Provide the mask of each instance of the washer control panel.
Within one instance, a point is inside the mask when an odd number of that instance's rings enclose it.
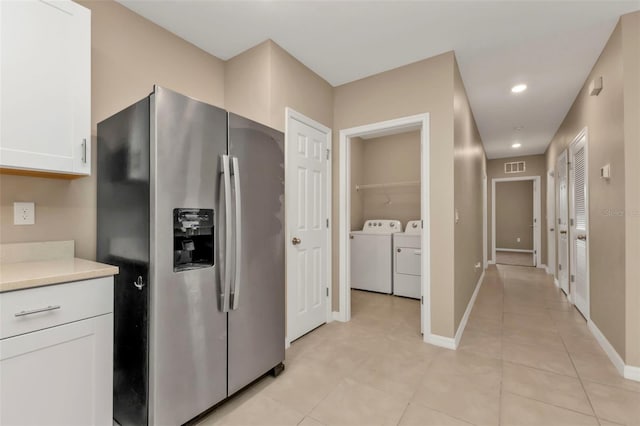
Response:
[[[377,219],[373,220],[366,220],[362,231],[372,232],[389,233],[398,232],[402,232],[402,227],[401,222],[397,220],[392,220]]]

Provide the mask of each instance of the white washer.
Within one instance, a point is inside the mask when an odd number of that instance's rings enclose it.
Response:
[[[350,254],[351,260],[350,283],[351,288],[389,294],[393,293],[392,260],[392,234],[403,231],[399,220],[380,220],[366,220],[362,231],[353,231],[350,235]]]
[[[393,294],[399,296],[421,299],[421,240],[422,228],[420,219],[407,222],[405,232],[393,234],[394,272],[394,277]]]

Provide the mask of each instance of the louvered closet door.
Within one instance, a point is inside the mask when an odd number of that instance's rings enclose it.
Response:
[[[563,151],[558,157],[556,166],[557,176],[556,185],[557,227],[558,255],[557,276],[560,287],[565,294],[569,296],[569,222],[568,169],[567,165],[568,159],[567,151]]]
[[[589,318],[589,287],[588,264],[588,208],[587,145],[586,134],[583,134],[573,142],[570,148],[570,164],[571,228],[570,238],[571,242],[571,291],[574,302],[579,311],[587,318]]]

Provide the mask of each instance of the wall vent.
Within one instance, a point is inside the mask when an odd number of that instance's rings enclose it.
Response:
[[[520,173],[521,173],[525,172],[526,168],[526,166],[525,161],[519,161],[517,162],[512,162],[504,163],[504,170],[505,174]]]

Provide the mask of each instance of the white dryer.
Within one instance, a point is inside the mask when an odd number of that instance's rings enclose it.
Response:
[[[350,288],[392,294],[393,290],[392,263],[392,234],[403,231],[399,220],[366,220],[362,231],[352,231],[350,235],[350,255],[351,259],[350,266]]]
[[[394,277],[393,294],[399,296],[421,299],[421,242],[422,228],[420,219],[407,222],[405,232],[393,234],[394,272]]]

